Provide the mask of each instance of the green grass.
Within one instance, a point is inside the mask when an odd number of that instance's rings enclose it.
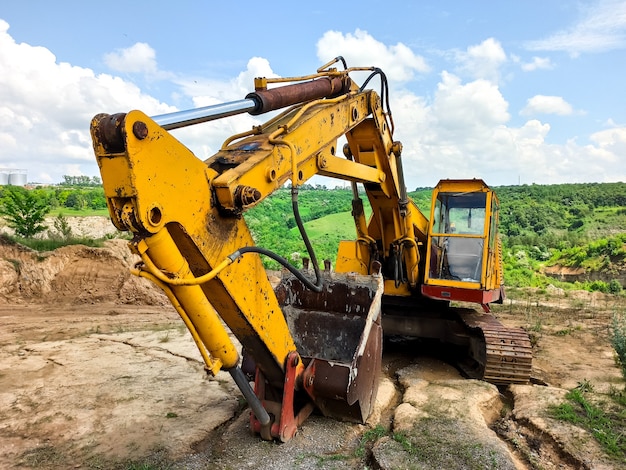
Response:
[[[411,455],[417,455],[419,451],[413,444],[410,439],[405,433],[399,432],[394,432],[392,436],[393,440],[397,442],[402,446],[403,450]]]
[[[342,240],[346,239],[351,240],[355,239],[356,235],[356,231],[353,217],[349,211],[329,215],[309,221],[304,224],[306,230],[311,240],[318,239],[322,239],[325,237],[330,236],[338,240]],[[366,220],[371,215],[371,209],[365,208]],[[299,233],[297,227],[290,229],[291,233],[298,235]]]
[[[368,430],[363,434],[355,451],[355,455],[360,458],[366,456],[366,450],[375,442],[379,439],[388,434],[388,431],[382,425],[378,425],[373,428]]]
[[[319,262],[325,259],[330,259],[333,263],[336,259],[338,247],[341,240],[353,240],[357,237],[353,219],[349,211],[329,215],[304,223],[304,227],[314,249]],[[302,241],[297,226],[289,230],[289,236],[298,242],[295,248],[304,256],[306,256],[306,250]]]
[[[611,343],[616,354],[616,361],[620,368],[623,376],[626,380],[626,317],[623,313],[621,314],[616,312],[613,317],[610,337]]]
[[[574,424],[586,430],[595,438],[607,455],[623,464],[626,464],[626,410],[624,392],[611,392],[606,400],[603,395],[600,400],[597,395],[592,395],[593,387],[587,382],[583,382],[566,394],[566,401],[560,405],[550,408],[549,413],[553,418]]]
[[[88,208],[79,210],[71,208],[64,207],[62,208],[55,208],[50,212],[49,216],[55,216],[59,213],[62,213],[64,216],[71,217],[100,216],[109,217],[109,212],[107,208],[99,209],[94,209]]]
[[[12,237],[6,236],[14,242],[28,247],[39,252],[51,251],[64,246],[73,245],[83,245],[93,247],[100,247],[104,246],[104,239],[94,239],[86,237],[80,237],[65,239],[40,239],[28,238]]]
[[[354,222],[350,212],[343,212],[329,215],[309,221],[304,224],[308,234],[311,239],[321,238],[328,235],[339,238],[355,238],[355,231]],[[298,234],[298,228],[292,228],[291,233]]]

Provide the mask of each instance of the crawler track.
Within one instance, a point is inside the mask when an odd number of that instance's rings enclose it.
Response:
[[[459,313],[460,319],[467,329],[471,336],[471,357],[475,363],[467,374],[498,385],[529,383],[532,365],[532,349],[529,336],[525,331],[519,328],[506,327],[491,315],[465,310]]]

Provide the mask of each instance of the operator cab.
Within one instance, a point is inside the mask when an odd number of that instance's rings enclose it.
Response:
[[[429,269],[429,277],[437,279],[445,279],[476,283],[480,281],[483,260],[484,242],[483,243],[486,193],[439,193],[436,201],[432,239],[432,243],[438,256],[434,257]]]
[[[441,180],[433,192],[433,200],[429,225],[426,270],[422,293],[428,297],[444,300],[468,301],[482,304],[486,309],[486,304],[500,300],[502,296],[501,281],[498,276],[496,267],[499,262],[499,242],[497,238],[497,225],[498,201],[492,190],[481,180]]]

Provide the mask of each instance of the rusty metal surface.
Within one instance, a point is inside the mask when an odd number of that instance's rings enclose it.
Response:
[[[295,104],[326,97],[334,97],[349,91],[350,87],[350,79],[346,77],[324,77],[313,80],[279,87],[271,89],[259,90],[248,94],[245,98],[254,100],[257,106],[250,114],[255,115],[279,109]]]
[[[326,416],[352,421],[364,422],[371,412],[376,395],[382,355],[381,301],[383,286],[377,277],[326,273],[322,293],[312,292],[293,276],[287,276],[276,289],[276,293],[301,356],[307,367],[303,377],[303,385],[320,411]]]
[[[123,125],[126,114],[124,113],[112,114],[114,115],[104,114],[99,114],[94,117],[92,125],[98,141],[107,152],[119,152],[124,150],[124,146]]]

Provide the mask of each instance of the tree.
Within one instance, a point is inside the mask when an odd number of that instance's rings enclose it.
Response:
[[[72,237],[72,229],[66,217],[60,212],[57,217],[54,219],[53,224],[56,233],[49,232],[49,238],[60,238],[64,240],[70,240]]]
[[[63,175],[63,180],[65,181],[61,184],[68,186],[100,186],[102,183],[100,177],[97,176],[91,177],[83,175],[77,176]]]
[[[65,207],[73,208],[79,210],[85,209],[87,206],[87,202],[84,195],[82,191],[78,190],[73,190],[68,196],[65,203]]]
[[[36,194],[21,187],[11,186],[4,189],[2,200],[0,200],[0,215],[4,216],[7,221],[7,225],[15,230],[16,235],[26,238],[31,238],[38,233],[44,231],[47,227],[42,224],[50,209],[47,199],[41,197]]]

